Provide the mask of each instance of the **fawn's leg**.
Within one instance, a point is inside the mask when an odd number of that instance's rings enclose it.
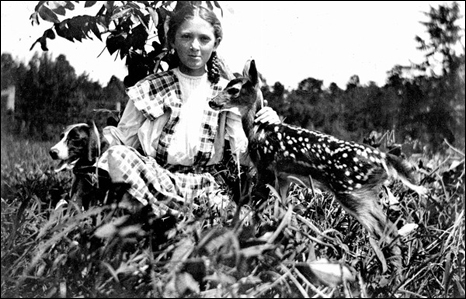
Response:
[[[383,211],[382,207],[378,199],[378,192],[373,189],[368,190],[362,190],[350,193],[344,193],[336,194],[337,198],[344,208],[360,222],[377,240],[381,240],[382,242],[391,246],[391,263],[398,268],[401,264],[401,251],[399,246],[398,233],[395,226],[388,218]]]

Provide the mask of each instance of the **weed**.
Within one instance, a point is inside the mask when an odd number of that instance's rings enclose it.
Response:
[[[239,220],[227,213],[215,214],[203,207],[204,213],[191,213],[188,206],[184,215],[155,218],[147,208],[132,215],[112,205],[93,207],[83,213],[71,203],[54,209],[59,199],[68,199],[71,174],[52,172],[52,161],[47,157],[50,144],[16,140],[8,136],[2,136],[2,178],[1,297],[298,297],[464,297],[465,279],[464,218],[464,155],[452,161],[451,157],[425,158],[421,167],[423,183],[430,191],[429,197],[421,198],[397,184],[389,185],[385,192],[387,214],[403,233],[403,268],[385,272],[378,256],[389,247],[382,247],[382,252],[375,252],[370,244],[371,240],[360,224],[342,210],[328,193],[303,188],[298,184],[293,184],[287,197],[283,200],[271,186],[269,199],[256,209],[241,208]]]

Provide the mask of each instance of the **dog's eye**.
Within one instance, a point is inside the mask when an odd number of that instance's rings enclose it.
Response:
[[[80,137],[79,133],[74,130],[70,131],[68,135],[69,139],[73,140],[77,139],[81,138]]]
[[[85,146],[86,142],[85,140],[81,139],[71,139],[69,142],[70,146],[75,147],[81,147]]]

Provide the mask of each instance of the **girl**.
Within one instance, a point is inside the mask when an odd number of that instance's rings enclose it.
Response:
[[[226,138],[229,142],[232,151],[241,154],[246,152],[248,143],[242,127],[240,116],[231,111],[217,112],[209,108],[208,101],[224,88],[230,77],[215,52],[222,39],[222,27],[216,15],[208,9],[200,6],[187,5],[170,18],[167,39],[171,51],[174,51],[178,66],[162,73],[152,74],[126,90],[129,100],[123,114],[118,127],[106,127],[103,134],[111,146],[100,159],[99,167],[108,171],[113,183],[123,183],[128,187],[127,192],[144,205],[150,204],[156,215],[161,216],[169,209],[162,200],[183,202],[206,201],[212,206],[219,208],[229,200],[214,178],[215,166],[221,162]],[[278,123],[278,115],[268,106],[257,113],[256,121]]]

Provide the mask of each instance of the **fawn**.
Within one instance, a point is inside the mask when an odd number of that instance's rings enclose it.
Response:
[[[223,90],[208,103],[213,110],[225,110],[237,108],[242,116],[242,124],[249,141],[248,149],[250,158],[257,170],[259,182],[261,173],[272,170],[275,174],[278,190],[281,196],[285,198],[289,183],[289,176],[297,177],[310,186],[311,180],[320,188],[332,192],[340,204],[364,226],[372,235],[393,245],[391,251],[395,259],[399,259],[400,250],[397,244],[398,240],[396,226],[388,220],[380,204],[378,195],[380,186],[389,178],[398,178],[408,187],[420,194],[426,194],[426,188],[415,185],[413,175],[413,167],[406,161],[391,154],[385,153],[366,145],[341,140],[329,135],[285,124],[270,124],[254,123],[254,116],[262,100],[262,94],[259,87],[258,74],[254,60],[250,60],[246,65],[242,76],[232,79]]]

